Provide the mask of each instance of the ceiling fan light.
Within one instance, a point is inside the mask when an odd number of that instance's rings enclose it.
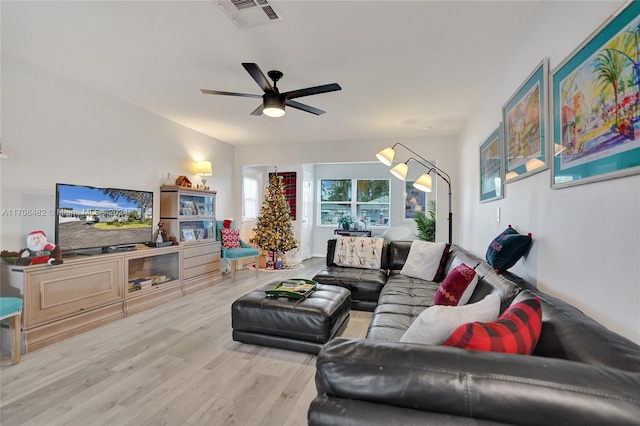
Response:
[[[408,165],[405,163],[399,163],[389,171],[396,177],[401,180],[406,180],[406,178],[408,170]]]
[[[268,116],[276,118],[285,115],[285,96],[277,94],[271,93],[263,95],[263,113]]]
[[[423,174],[414,182],[413,187],[423,192],[431,192],[432,190],[432,180],[431,176],[428,173],[424,173],[426,174]]]
[[[392,163],[395,156],[395,150],[391,147],[387,147],[376,154],[377,159],[382,163],[387,166],[391,166]]]

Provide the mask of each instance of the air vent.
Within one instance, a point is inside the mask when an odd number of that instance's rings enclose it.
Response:
[[[276,21],[283,20],[266,0],[218,0],[218,4],[228,17],[240,28],[254,27]]]

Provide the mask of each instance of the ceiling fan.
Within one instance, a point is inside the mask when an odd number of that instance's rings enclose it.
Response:
[[[280,93],[276,83],[284,76],[282,72],[274,70],[267,72],[269,77],[273,82],[272,86],[256,63],[242,63],[242,65],[264,91],[264,95],[247,94],[241,93],[201,89],[202,93],[206,94],[223,95],[256,98],[263,97],[263,103],[250,114],[258,116],[263,114],[273,117],[279,117],[285,114],[285,105],[317,115],[325,114],[325,111],[298,102],[291,99],[334,91],[341,90],[341,87],[336,83],[328,84]]]

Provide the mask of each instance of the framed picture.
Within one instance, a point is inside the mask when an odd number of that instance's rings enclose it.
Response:
[[[503,198],[503,181],[504,171],[503,148],[501,136],[502,125],[500,126],[480,145],[480,202],[486,202],[498,199]]]
[[[187,200],[182,203],[181,202],[182,207],[181,209],[182,215],[189,215],[187,216],[195,215],[197,214],[197,210],[196,210],[194,202],[190,200]]]
[[[182,231],[182,239],[185,241],[190,241],[195,240],[195,234],[193,229],[189,228],[183,228]]]
[[[553,157],[551,175],[551,188],[559,188],[640,173],[640,107],[639,103],[640,89],[640,2],[630,2],[609,19],[552,72],[552,116],[554,151],[558,153]]]
[[[548,168],[546,141],[546,123],[548,99],[548,58],[544,58],[515,93],[504,106],[502,112],[505,173],[505,183],[520,179]]]
[[[197,202],[196,201],[195,205],[197,212],[197,213],[199,216],[203,216],[207,215],[207,211],[205,203]]]
[[[414,181],[405,181],[405,219],[411,219],[415,218],[416,213],[421,212],[425,213],[426,207],[426,193],[415,188],[413,186]]]

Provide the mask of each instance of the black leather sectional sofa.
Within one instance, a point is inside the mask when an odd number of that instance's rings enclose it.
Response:
[[[432,303],[438,284],[407,277],[400,273],[412,242],[393,241],[383,249],[383,270],[371,271],[340,267],[333,264],[334,239],[328,243],[327,267],[314,278],[319,282],[344,286],[352,291],[353,307],[368,309],[375,303],[374,315],[365,339],[338,338],[327,343],[318,355],[316,381],[318,395],[311,405],[308,414],[309,425],[468,425],[503,424],[536,425],[640,425],[640,346],[609,330],[568,303],[544,293],[512,273],[496,274],[487,262],[454,245],[446,265],[447,272],[462,262],[475,268],[481,278],[469,303],[481,300],[488,293],[500,295],[502,311],[515,302],[535,296],[541,299],[543,322],[541,336],[532,355],[519,355],[474,351],[444,346],[400,343],[400,339],[415,318]]]

